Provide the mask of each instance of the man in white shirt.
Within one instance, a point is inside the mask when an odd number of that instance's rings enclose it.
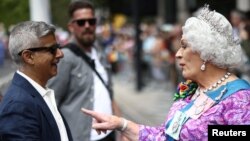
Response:
[[[58,65],[59,70],[57,76],[53,78],[48,82],[48,86],[55,90],[55,96],[57,101],[58,107],[67,121],[71,130],[74,141],[115,141],[115,136],[114,132],[109,131],[105,134],[98,135],[96,131],[91,128],[92,124],[92,119],[90,116],[82,114],[81,109],[82,107],[109,114],[117,114],[118,109],[112,97],[112,92],[109,74],[106,68],[107,64],[106,60],[100,57],[103,56],[98,49],[94,46],[95,38],[96,20],[94,6],[88,1],[79,0],[77,1],[72,1],[68,9],[70,20],[68,24],[68,28],[72,35],[72,41],[62,49],[65,55]]]

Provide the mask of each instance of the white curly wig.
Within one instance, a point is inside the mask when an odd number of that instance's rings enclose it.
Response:
[[[200,58],[204,61],[209,62],[221,68],[233,68],[243,63],[242,52],[241,46],[233,36],[233,30],[231,25],[227,19],[222,15],[217,12],[209,10],[207,6],[201,10],[200,14],[196,17],[192,17],[187,20],[182,28],[183,30],[183,38],[185,38],[194,52],[200,53]]]

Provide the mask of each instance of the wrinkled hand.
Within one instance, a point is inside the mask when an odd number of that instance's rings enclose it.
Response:
[[[122,124],[121,126],[122,121],[121,121],[122,119],[116,116],[110,115],[105,114],[82,108],[81,111],[86,114],[94,118],[96,120],[93,120],[92,127],[92,128],[96,130],[98,134],[105,133],[106,133],[107,130],[112,130],[116,129],[121,128]]]

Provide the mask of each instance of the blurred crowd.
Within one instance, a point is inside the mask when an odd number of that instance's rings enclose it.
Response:
[[[161,82],[167,81],[171,81],[173,85],[177,85],[180,81],[184,81],[180,74],[180,69],[178,66],[178,62],[175,61],[175,54],[180,46],[180,40],[182,33],[182,27],[183,23],[169,24],[158,25],[156,22],[142,22],[140,26],[140,38],[142,42],[142,55],[141,59],[142,63],[142,71],[144,84],[151,80],[155,80]],[[99,26],[98,34],[98,45],[101,45],[104,49],[107,56],[112,64],[113,73],[125,73],[129,79],[134,80],[135,58],[136,51],[135,36],[135,27],[130,24],[125,24],[121,27],[117,29],[109,23],[106,23]],[[235,9],[230,11],[229,20],[232,24],[234,29],[234,33],[235,37],[239,37],[239,42],[241,43],[244,54],[245,62],[244,66],[240,66],[234,70],[239,77],[243,78],[250,82],[250,16],[249,12],[245,12]]]
[[[3,66],[5,57],[7,52],[6,49],[7,51],[7,41],[8,43],[7,39],[8,41],[7,34],[5,32],[4,24],[0,22],[0,68]]]
[[[140,26],[140,37],[142,44],[142,55],[141,59],[142,63],[142,71],[144,84],[151,80],[155,80],[161,82],[170,81],[176,86],[180,81],[184,81],[180,74],[180,70],[175,59],[175,54],[180,46],[180,40],[182,33],[182,27],[183,23],[167,24],[160,25],[155,22],[142,22]],[[128,79],[134,81],[135,79],[135,56],[136,52],[135,29],[133,24],[126,22],[118,27],[108,21],[98,25],[96,30],[97,40],[96,45],[101,46],[112,66],[112,71],[114,75],[118,73],[124,73]],[[243,49],[246,63],[235,70],[238,76],[247,80],[250,82],[250,16],[249,12],[244,12],[237,10],[231,10],[229,17],[228,17],[234,28],[234,34],[240,36],[239,40]],[[7,49],[8,39],[8,30],[6,30],[3,23],[0,23],[0,67],[3,66],[4,59],[8,57]],[[56,32],[58,40],[61,44],[66,44],[71,38],[70,34],[65,30],[59,27]]]
[[[237,10],[232,10],[230,14],[230,21],[232,25],[234,30],[233,29],[235,36],[239,35],[239,40],[242,46],[243,52],[244,50],[245,64],[242,66],[240,66],[235,70],[239,77],[243,78],[250,82],[250,12],[244,12]]]

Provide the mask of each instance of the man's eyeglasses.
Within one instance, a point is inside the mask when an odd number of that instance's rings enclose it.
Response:
[[[71,22],[76,22],[78,26],[83,26],[87,23],[86,22],[90,23],[88,24],[92,26],[96,25],[96,18],[93,18],[89,19],[82,19],[74,20]]]
[[[40,47],[34,48],[24,49],[26,50],[33,51],[31,52],[42,51],[47,51],[54,55],[56,54],[57,49],[61,49],[61,46],[59,44],[55,44],[49,47]],[[22,51],[17,54],[20,55],[21,55],[24,50],[23,49]]]

